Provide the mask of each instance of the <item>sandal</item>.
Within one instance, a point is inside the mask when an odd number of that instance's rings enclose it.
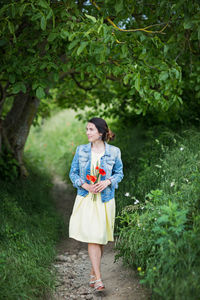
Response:
[[[101,279],[101,278],[97,280],[96,279],[95,284],[98,283],[96,286],[94,284],[94,290],[98,292],[98,291],[102,291],[105,290],[105,287]]]
[[[97,278],[96,277],[95,275],[90,275],[90,277],[89,286],[93,288],[95,283],[95,280],[93,279],[92,281],[92,278]]]

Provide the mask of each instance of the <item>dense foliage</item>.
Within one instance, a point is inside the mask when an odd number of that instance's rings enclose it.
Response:
[[[39,98],[44,99],[51,87],[58,87],[59,105],[78,108],[88,106],[99,109],[99,104],[106,104],[108,114],[130,115],[152,113],[159,113],[158,119],[162,117],[162,113],[170,110],[174,117],[181,104],[198,107],[199,96],[199,74],[200,70],[199,55],[200,31],[200,8],[199,1],[169,1],[165,0],[145,1],[75,1],[25,0],[15,1],[10,0],[6,3],[1,1],[0,15],[2,20],[0,29],[1,35],[0,43],[1,55],[1,72],[0,81],[6,97],[21,92],[28,93]],[[48,104],[47,100],[43,100],[43,105],[40,112],[44,111]]]
[[[120,146],[124,155],[125,171],[125,178],[117,198],[118,204],[118,214],[117,223],[118,231],[117,245],[118,257],[122,256],[125,262],[137,268],[143,282],[152,288],[153,293],[152,298],[157,299],[176,300],[199,299],[200,258],[200,196],[200,157],[199,153],[200,137],[198,129],[193,129],[177,131],[157,127],[140,131],[143,136],[143,142],[127,129],[131,141],[136,140],[136,147],[127,143],[121,134]]]
[[[180,121],[191,120],[199,123],[199,104],[200,92],[199,81],[200,65],[199,61],[200,25],[200,5],[198,0],[190,1],[181,0],[177,1],[160,0],[150,1],[104,1],[38,0],[18,1],[10,0],[6,2],[0,0],[0,51],[1,55],[0,78],[0,158],[3,169],[2,179],[7,171],[5,164],[8,152],[16,161],[9,160],[9,168],[12,173],[18,173],[22,176],[28,176],[23,163],[23,151],[31,125],[34,121],[35,115],[46,116],[56,104],[63,108],[82,109],[89,106],[88,112],[85,116],[96,114],[124,119],[147,115],[149,120],[159,122]]]

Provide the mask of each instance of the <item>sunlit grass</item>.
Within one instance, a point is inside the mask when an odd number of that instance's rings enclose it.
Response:
[[[77,146],[80,144],[87,143],[87,138],[85,132],[86,123],[79,121],[75,118],[75,112],[70,110],[63,110],[49,119],[45,120],[43,124],[39,127],[32,128],[31,132],[26,145],[25,151],[25,155],[28,160],[33,164],[37,163],[41,164],[41,168],[45,168],[52,174],[57,173],[63,178],[68,177],[69,167]]]

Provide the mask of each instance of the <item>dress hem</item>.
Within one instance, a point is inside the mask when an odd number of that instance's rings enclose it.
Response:
[[[103,245],[107,245],[108,242],[114,242],[114,238],[112,241],[111,239],[107,240],[107,242],[106,243],[102,243],[95,241],[90,241],[92,240],[88,241],[82,240],[80,238],[76,238],[71,236],[68,237],[71,238],[81,242],[88,243],[93,243]]]

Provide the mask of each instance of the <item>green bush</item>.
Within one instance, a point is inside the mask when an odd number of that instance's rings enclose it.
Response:
[[[155,128],[145,131],[144,143],[137,153],[137,157],[131,157],[131,161],[135,160],[135,165],[130,168],[130,161],[126,160],[125,167],[126,180],[130,182],[135,181],[133,186],[128,187],[124,182],[126,190],[122,188],[124,194],[118,193],[117,201],[121,211],[118,210],[117,225],[118,234],[116,246],[117,252],[116,258],[123,257],[124,262],[137,268],[141,277],[141,281],[151,287],[153,292],[152,299],[180,300],[199,299],[200,289],[199,283],[200,275],[200,164],[200,134],[197,129],[183,130],[178,133],[168,129]],[[124,144],[120,142],[121,148],[125,148],[127,153],[132,145],[128,143]],[[129,157],[125,155],[124,160]]]

